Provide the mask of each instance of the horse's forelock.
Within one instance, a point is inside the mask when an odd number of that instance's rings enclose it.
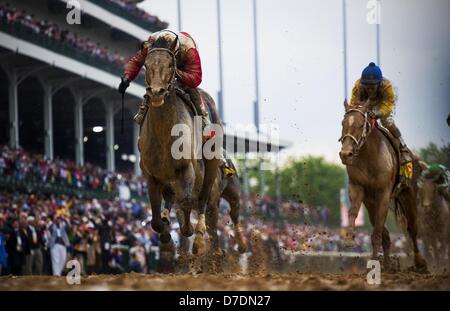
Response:
[[[164,48],[169,49],[171,45],[171,41],[166,37],[164,36],[160,36],[162,37],[158,37],[154,43],[153,43],[151,47],[154,48]]]

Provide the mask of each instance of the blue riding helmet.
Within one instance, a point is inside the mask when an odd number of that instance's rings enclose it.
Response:
[[[361,83],[364,84],[377,84],[381,82],[383,78],[382,72],[381,70],[375,63],[371,62],[363,71],[361,77]]]

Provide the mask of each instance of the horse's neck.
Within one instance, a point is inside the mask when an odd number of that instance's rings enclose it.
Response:
[[[362,158],[361,164],[367,167],[378,167],[382,168],[386,166],[387,157],[392,157],[395,153],[387,138],[381,132],[378,128],[374,126],[367,137],[366,141],[359,151],[359,158]]]
[[[162,106],[158,107],[154,107],[150,105],[147,115],[149,119],[146,125],[150,127],[150,133],[152,133],[155,139],[160,140],[169,141],[168,138],[171,137],[171,133],[173,126],[177,123],[176,104],[176,96],[175,91],[171,91],[166,98],[166,102]]]

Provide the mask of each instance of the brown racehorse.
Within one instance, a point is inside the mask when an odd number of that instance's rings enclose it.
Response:
[[[171,242],[169,220],[169,211],[170,205],[167,204],[161,215],[161,205],[162,197],[169,201],[165,196],[174,192],[174,202],[181,207],[183,214],[180,225],[180,231],[185,236],[192,236],[193,230],[190,220],[191,209],[197,209],[199,218],[195,231],[196,235],[193,247],[193,253],[202,254],[205,249],[204,235],[206,231],[205,218],[206,205],[220,162],[216,157],[208,160],[203,160],[203,152],[198,158],[198,150],[202,151],[202,142],[196,139],[197,130],[194,121],[194,114],[177,94],[176,87],[176,57],[174,53],[176,42],[171,44],[160,37],[152,46],[144,45],[148,50],[144,65],[146,69],[145,77],[147,84],[147,95],[152,100],[140,129],[138,144],[140,153],[140,166],[148,181],[148,188],[152,212],[152,228],[160,234],[160,238],[163,243]],[[173,148],[180,137],[172,135],[174,128],[181,128],[185,131],[188,138],[182,148],[182,154],[175,156]]]
[[[420,198],[419,211],[420,219],[419,223],[420,233],[425,245],[425,255],[428,259],[432,257],[437,267],[441,265],[446,255],[449,255],[448,260],[450,264],[450,250],[449,246],[450,240],[450,226],[449,205],[443,195],[439,192],[438,187],[433,179],[422,177],[419,183],[419,200]],[[431,247],[432,256],[430,256],[430,252]]]
[[[362,202],[366,206],[373,229],[372,236],[372,258],[377,259],[381,245],[384,253],[384,268],[389,269],[390,265],[389,256],[391,243],[389,233],[385,224],[393,191],[397,183],[397,178],[399,170],[399,160],[396,152],[389,140],[375,125],[376,121],[370,118],[365,103],[349,106],[345,100],[345,114],[342,124],[342,135],[340,139],[342,146],[339,154],[342,162],[346,166],[349,179],[349,194],[351,206],[349,212],[349,238],[354,239],[355,221]],[[420,167],[417,159],[414,159],[412,182],[399,193],[394,199],[397,213],[402,213],[407,221],[407,230],[413,242],[415,267],[417,271],[427,271],[427,265],[420,253],[417,244],[417,179],[420,174]]]

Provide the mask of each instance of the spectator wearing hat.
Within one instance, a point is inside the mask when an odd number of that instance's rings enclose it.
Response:
[[[66,229],[67,225],[62,219],[62,215],[55,215],[55,222],[50,228],[50,235],[49,248],[50,250],[53,275],[61,276],[67,259],[67,248],[70,245]]]

